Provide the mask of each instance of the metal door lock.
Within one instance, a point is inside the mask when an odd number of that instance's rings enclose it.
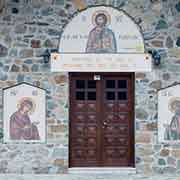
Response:
[[[104,122],[103,125],[106,126],[107,124],[107,122]]]

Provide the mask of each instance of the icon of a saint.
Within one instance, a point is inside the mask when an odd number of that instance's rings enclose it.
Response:
[[[35,108],[35,105],[31,98],[22,98],[18,105],[18,110],[11,115],[10,120],[10,136],[11,140],[39,140],[40,138],[37,126],[38,122],[31,122],[29,115],[29,114],[33,112]]]
[[[170,124],[166,125],[166,127],[164,135],[164,139],[167,140],[180,140],[180,98],[176,97],[174,98],[172,98],[169,103],[169,110],[174,113],[174,114],[170,122]]]
[[[108,19],[110,22],[110,17],[109,19],[107,13],[103,12],[100,12],[95,15],[94,20],[95,27],[90,31],[86,48],[86,53],[115,53],[117,52],[117,48],[116,39],[113,31],[107,27],[108,25]]]

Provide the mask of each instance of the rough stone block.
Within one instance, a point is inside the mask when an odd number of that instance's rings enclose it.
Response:
[[[136,136],[135,140],[136,138],[136,143],[147,143],[145,144],[151,143],[151,140],[152,134],[145,131],[140,131],[142,132],[138,132],[137,131]]]

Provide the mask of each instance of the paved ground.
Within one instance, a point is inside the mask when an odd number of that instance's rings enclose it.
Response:
[[[180,180],[180,175],[155,175],[151,176],[145,175],[86,175],[88,174],[84,175],[16,175],[10,174],[12,175],[5,174],[7,175],[0,175],[0,180]]]

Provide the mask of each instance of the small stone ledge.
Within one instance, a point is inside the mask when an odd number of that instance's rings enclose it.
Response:
[[[136,168],[128,167],[113,167],[115,168],[107,167],[90,167],[86,168],[69,168],[68,171],[69,174],[116,174],[123,175],[136,174]]]

